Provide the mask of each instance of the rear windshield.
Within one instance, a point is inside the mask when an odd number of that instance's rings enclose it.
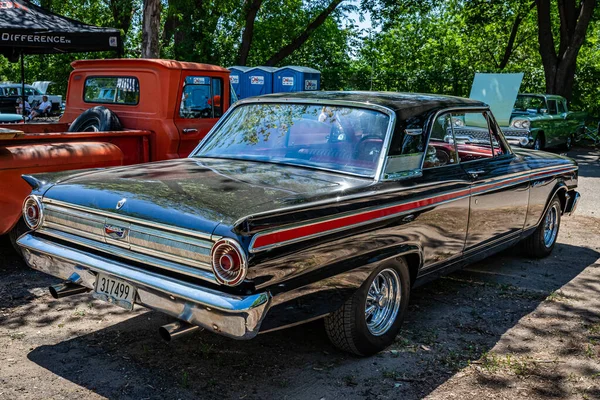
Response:
[[[230,115],[207,139],[193,157],[204,157],[238,159],[304,166],[337,171],[361,176],[374,177],[381,158],[382,149],[390,121],[390,116],[376,110],[331,105],[262,103],[239,106]]]
[[[138,78],[134,77],[88,77],[85,82],[84,97],[84,102],[110,104],[114,103],[130,105],[137,105],[139,101],[140,91]]]

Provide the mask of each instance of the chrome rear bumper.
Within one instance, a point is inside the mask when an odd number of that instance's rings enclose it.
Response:
[[[136,287],[137,291],[136,303],[167,314],[179,319],[235,339],[250,339],[257,335],[261,324],[269,308],[271,297],[268,292],[244,296],[231,295],[212,289],[155,273],[130,265],[63,245],[33,231],[20,237],[17,242],[21,246],[27,264],[32,268],[93,290],[95,285],[96,276],[99,272],[111,275],[124,280]]]
[[[563,213],[570,216],[571,215],[575,212],[580,198],[580,194],[576,191],[569,191],[567,194],[567,199],[565,209]]]

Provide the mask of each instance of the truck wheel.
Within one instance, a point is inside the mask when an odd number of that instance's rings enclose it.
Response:
[[[120,121],[117,115],[108,108],[101,106],[96,106],[85,111],[72,122],[68,130],[70,132],[88,132],[111,131],[120,131],[122,128]]]
[[[386,263],[377,268],[366,281],[342,307],[326,317],[325,322],[326,331],[329,338],[334,345],[342,350],[362,356],[368,356],[376,353],[384,349],[393,343],[400,329],[408,305],[410,293],[410,274],[405,261],[401,260],[395,264]]]
[[[565,143],[564,146],[566,150],[570,150],[572,148],[574,140],[574,135],[569,135],[567,138]]]
[[[22,235],[30,230],[25,223],[22,217],[21,217],[15,226],[8,234],[12,245],[14,249],[18,255],[22,256],[22,252],[21,248],[17,245],[17,239]]]
[[[526,255],[535,258],[540,258],[548,256],[552,251],[555,245],[559,230],[561,215],[561,204],[559,199],[556,195],[550,202],[548,207],[540,223],[532,235],[526,238],[523,242],[523,248]]]
[[[542,134],[538,134],[535,139],[533,148],[536,150],[543,150],[544,148],[544,139]]]

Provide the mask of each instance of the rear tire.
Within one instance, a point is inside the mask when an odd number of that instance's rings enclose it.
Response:
[[[122,126],[117,115],[108,108],[101,106],[96,106],[85,111],[72,122],[68,130],[70,132],[93,132],[116,131],[122,131]]]
[[[17,239],[22,235],[31,230],[27,226],[21,217],[15,226],[8,234],[12,245],[14,249],[19,256],[23,255],[22,251],[20,247],[17,243]]]
[[[540,223],[532,235],[523,240],[523,249],[526,255],[535,258],[542,258],[548,256],[552,251],[555,245],[559,230],[561,215],[561,203],[556,195],[550,202],[542,218]]]
[[[335,346],[342,350],[361,356],[368,356],[379,352],[393,343],[399,331],[407,309],[410,293],[410,276],[408,268],[404,260],[400,259],[396,262],[383,264],[377,268],[354,294],[342,307],[325,318],[325,326],[328,337]],[[381,290],[375,295],[377,286]]]

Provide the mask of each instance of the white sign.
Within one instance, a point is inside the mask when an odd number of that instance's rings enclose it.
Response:
[[[109,46],[112,47],[117,47],[118,45],[118,40],[116,36],[113,36],[109,37]]]
[[[264,85],[264,76],[251,76],[250,79],[252,85]]]
[[[233,84],[238,84],[239,82],[239,76],[237,75],[230,75],[230,83]]]
[[[287,86],[293,86],[294,84],[294,78],[292,77],[282,77],[282,85]]]
[[[305,90],[308,91],[312,91],[317,90],[317,80],[305,80]]]
[[[193,77],[193,84],[208,84],[208,78],[200,77]]]

